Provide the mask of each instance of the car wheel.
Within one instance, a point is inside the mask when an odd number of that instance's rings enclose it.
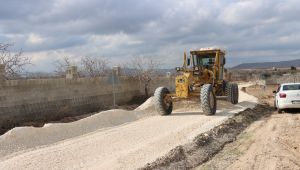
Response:
[[[281,109],[277,108],[277,112],[280,114],[284,113],[283,112],[283,109]]]

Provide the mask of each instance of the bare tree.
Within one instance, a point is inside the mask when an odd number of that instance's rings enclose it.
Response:
[[[295,84],[296,82],[296,78],[297,68],[295,66],[291,66],[291,75],[293,76],[293,80]]]
[[[139,80],[142,85],[144,86],[145,96],[148,97],[149,97],[149,86],[154,76],[157,75],[157,70],[159,67],[159,62],[154,60],[154,59],[139,56],[137,57],[133,57],[127,65],[132,69],[132,71],[129,75]]]
[[[65,57],[59,60],[57,60],[54,62],[55,70],[54,72],[59,76],[64,76],[66,73],[66,71],[68,67],[72,66],[70,57]]]
[[[13,44],[4,43],[0,43],[0,64],[4,64],[5,65],[6,77],[10,79],[20,77],[21,73],[23,73],[25,70],[25,66],[31,64],[31,62],[30,58],[23,56],[22,55],[22,51],[20,51],[16,53],[11,53],[10,47],[14,46],[13,45]]]
[[[81,60],[82,71],[87,75],[91,77],[103,76],[107,75],[108,71],[108,64],[109,62],[105,59],[98,58],[94,57],[84,56],[86,57],[82,57]]]

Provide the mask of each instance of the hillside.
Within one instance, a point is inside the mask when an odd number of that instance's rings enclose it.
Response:
[[[276,62],[265,62],[249,63],[244,63],[233,67],[232,69],[249,69],[262,68],[270,68],[274,67],[279,68],[287,68],[292,66],[299,67],[300,67],[300,59],[295,60],[284,61]]]

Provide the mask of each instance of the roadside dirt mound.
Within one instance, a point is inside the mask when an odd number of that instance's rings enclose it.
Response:
[[[155,109],[153,105],[153,97],[151,97],[137,108],[133,111],[128,111],[117,109],[100,112],[91,116],[74,122],[68,123],[57,123],[51,124],[51,123],[40,126],[30,127],[17,127],[12,129],[0,137],[0,157],[4,157],[12,153],[34,148],[55,143],[60,141],[93,132],[95,131],[104,129],[135,121],[141,118],[156,115]]]
[[[151,163],[149,163],[144,167],[139,169],[147,170],[154,169],[189,169],[194,168],[210,159],[224,147],[224,145],[235,140],[237,135],[243,131],[246,127],[254,121],[264,116],[268,116],[272,113],[270,107],[265,105],[257,105],[257,107],[253,109],[247,109],[236,116],[227,120],[222,124],[214,128],[206,133],[203,133],[198,136],[194,138],[193,142],[183,145],[178,146],[172,150],[166,155],[162,157]]]
[[[153,97],[151,97],[133,111],[129,111],[117,109],[100,112],[91,116],[74,122],[68,123],[51,123],[40,126],[30,127],[31,126],[21,127],[17,127],[12,129],[0,137],[0,157],[4,157],[11,154],[15,152],[21,152],[28,149],[32,149],[46,145],[52,144],[57,142],[83,135],[97,131],[120,125],[138,120],[138,119],[150,116],[157,115],[157,114],[153,105]]]
[[[139,114],[137,114],[139,118],[141,118],[145,117],[158,115],[158,114],[155,109],[153,99],[154,97],[153,96],[149,98],[142,104],[134,110],[134,111]]]
[[[148,98],[145,102],[135,109],[135,111],[148,110],[155,110],[154,106],[153,105],[153,97],[149,97],[151,98]]]
[[[43,127],[39,128],[33,127],[18,127],[11,130],[6,133],[0,137],[0,157],[3,157],[11,153],[28,149],[50,144],[67,139],[82,135],[89,133],[106,128],[120,125],[126,123],[134,121],[138,119],[137,115],[134,112],[122,110],[110,110],[99,113],[78,121],[70,123],[65,123],[47,124]]]

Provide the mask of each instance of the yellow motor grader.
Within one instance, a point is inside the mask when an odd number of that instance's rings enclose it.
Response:
[[[176,70],[178,73],[175,80],[176,89],[174,93],[172,93],[165,87],[160,87],[155,90],[154,97],[154,102],[156,111],[161,115],[167,115],[171,114],[173,107],[173,101],[180,100],[185,100],[190,99],[195,97],[200,98],[200,101],[203,112],[207,115],[214,115],[216,112],[216,97],[225,98],[233,104],[237,104],[239,95],[238,86],[236,83],[230,83],[224,80],[224,66],[226,62],[225,55],[225,51],[217,48],[202,48],[199,50],[190,51],[190,55],[187,57],[186,53],[184,53],[184,62],[183,67],[176,67]]]

